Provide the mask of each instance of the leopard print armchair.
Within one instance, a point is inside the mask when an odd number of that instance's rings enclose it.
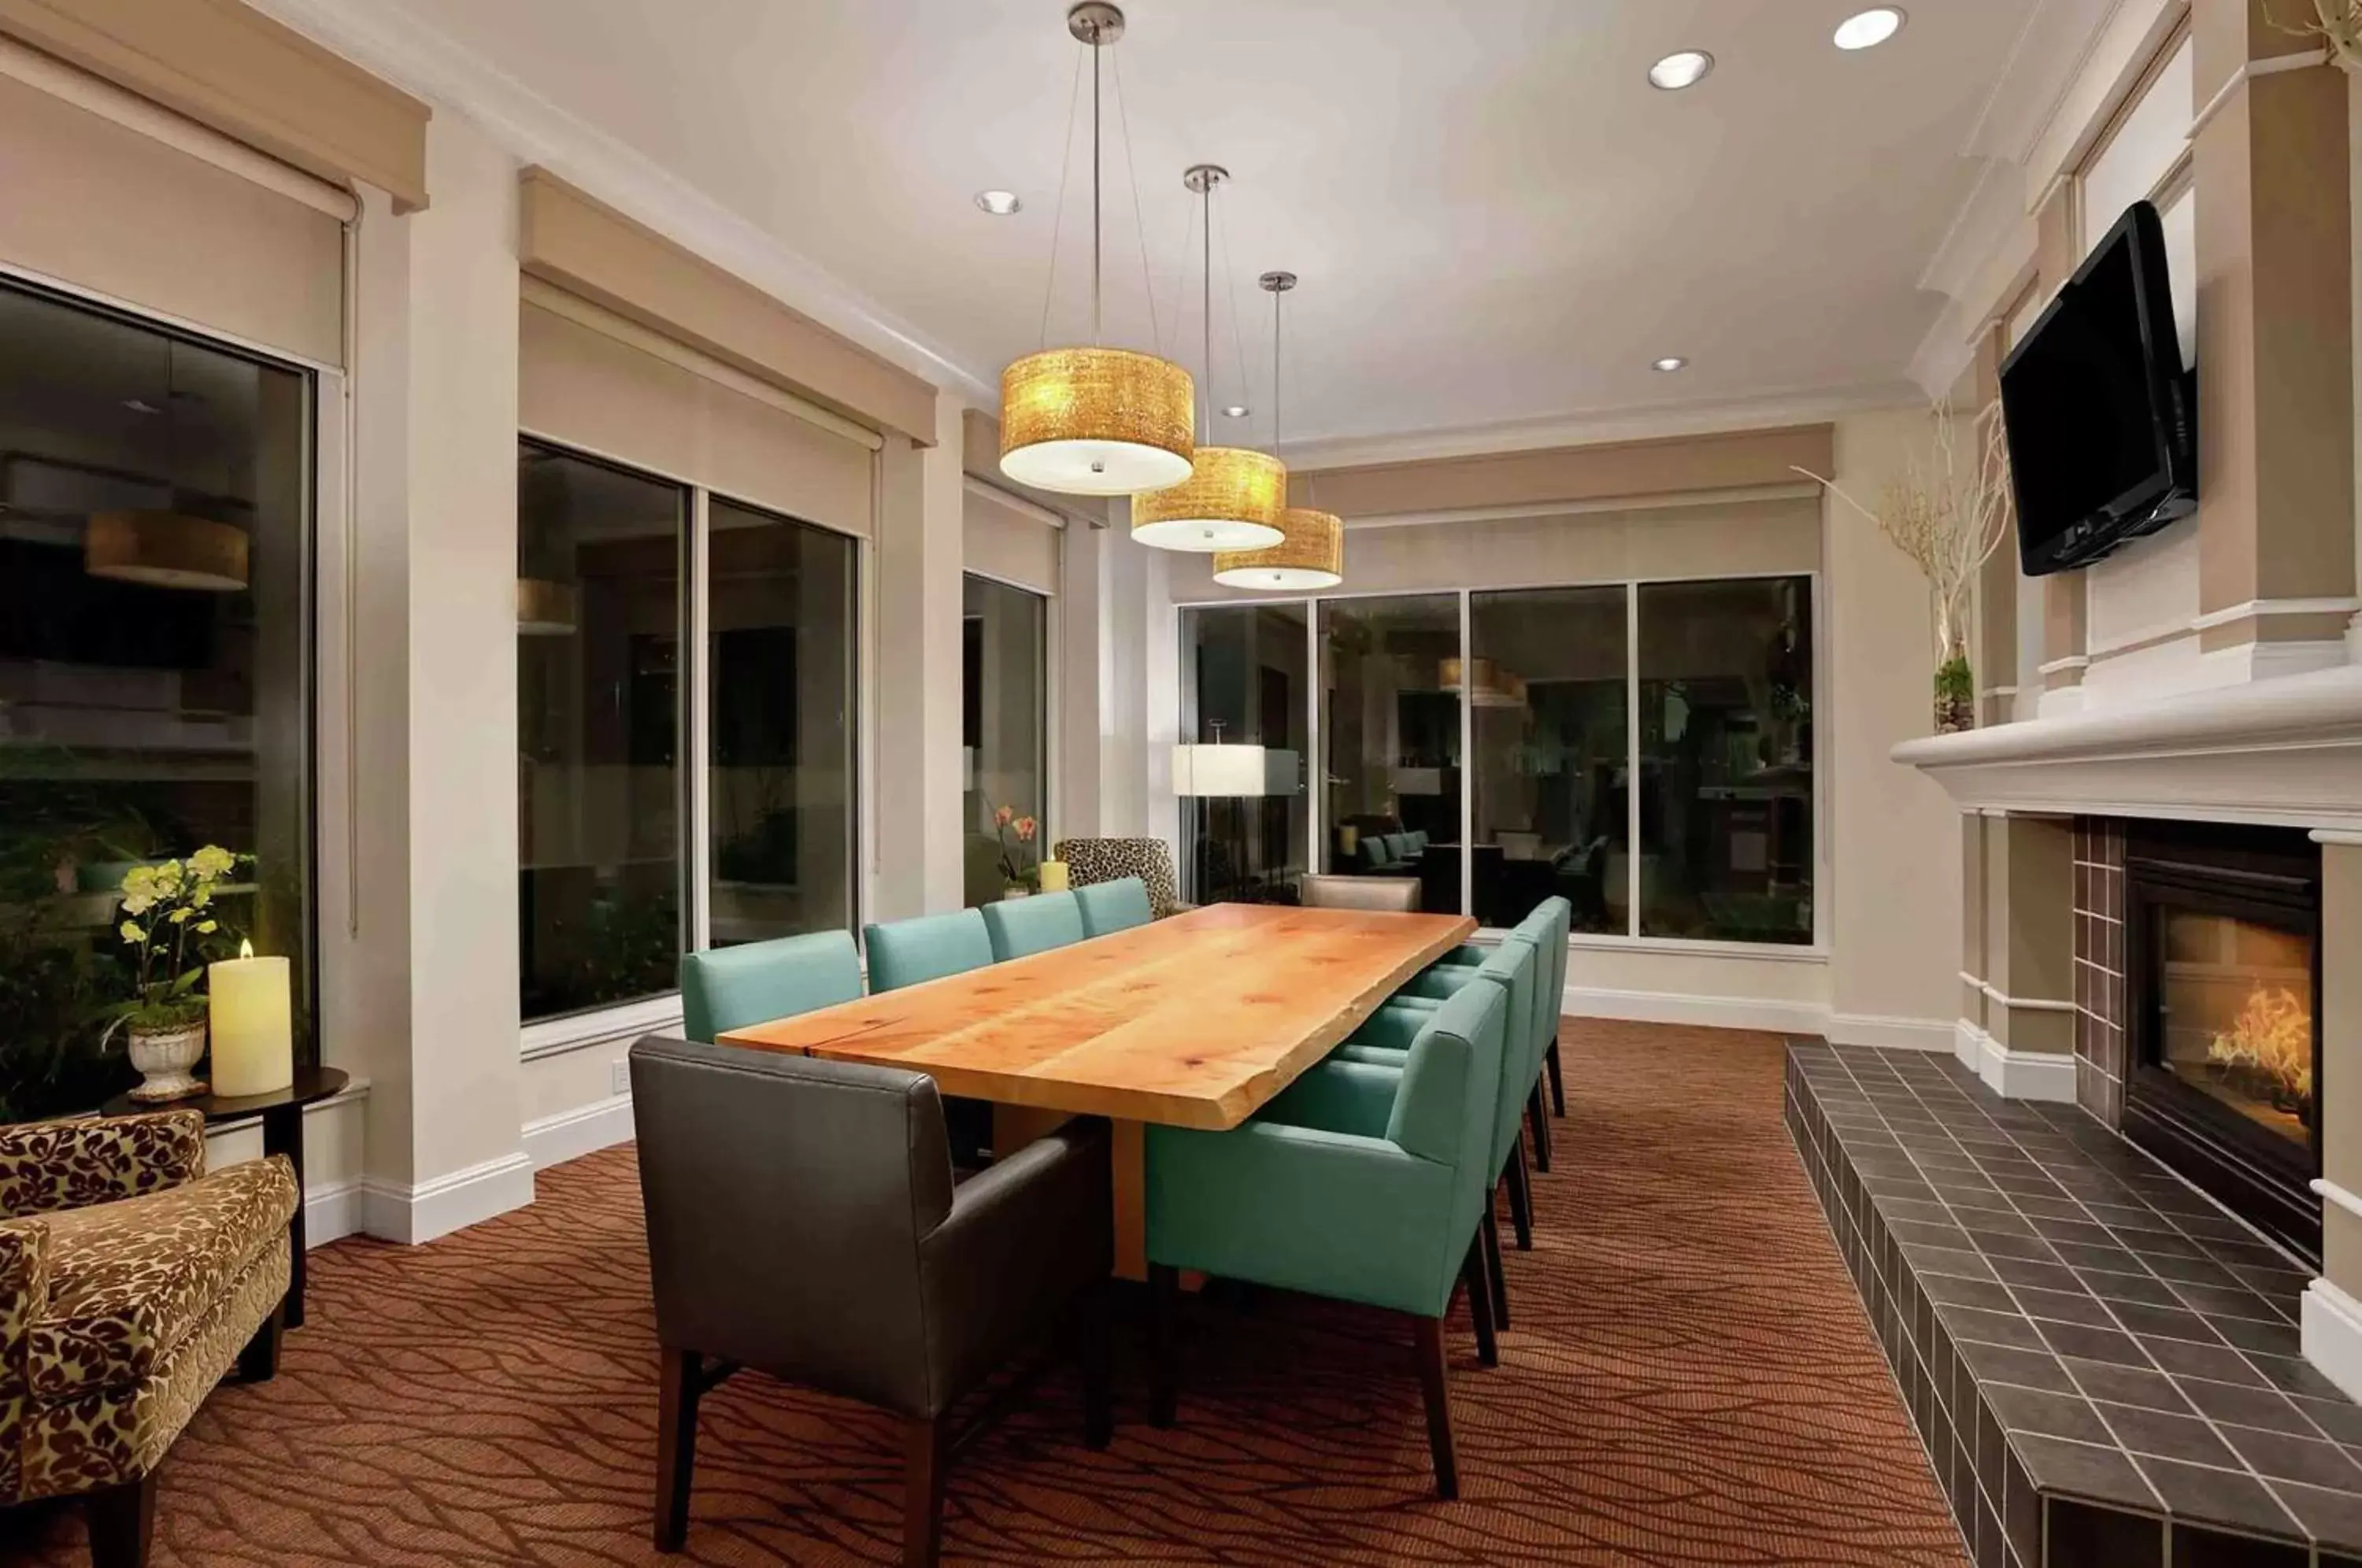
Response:
[[[1170,846],[1163,840],[1152,838],[1071,838],[1059,841],[1054,851],[1054,857],[1068,864],[1072,886],[1082,887],[1137,877],[1146,885],[1153,918],[1163,919],[1195,906],[1180,900]]]
[[[206,1175],[203,1116],[188,1110],[0,1126],[0,1507],[77,1494],[88,1497],[94,1568],[130,1568],[146,1562],[158,1466],[197,1407],[234,1364],[255,1381],[275,1371],[281,1312],[290,1275],[289,1227],[299,1195],[292,1166],[279,1155]]]

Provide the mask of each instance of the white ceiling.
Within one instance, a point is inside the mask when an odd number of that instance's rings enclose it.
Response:
[[[1944,304],[1918,283],[1976,180],[1966,149],[2038,0],[1915,0],[1896,40],[1859,55],[1834,50],[1829,35],[1854,0],[1135,0],[1119,58],[1166,347],[1196,367],[1197,310],[1177,334],[1190,202],[1178,175],[1189,161],[1221,161],[1236,177],[1223,193],[1259,441],[1268,436],[1268,304],[1253,276],[1283,266],[1304,277],[1290,303],[1290,441],[1548,422],[1665,405],[1846,395],[1904,387],[1912,354]],[[1076,51],[1053,0],[370,0],[433,32],[748,221],[987,383],[1006,359],[1039,346],[1044,278]],[[1108,293],[1110,339],[1147,345],[1140,248],[1112,114]],[[1078,136],[1053,337],[1086,332],[1087,147]],[[1643,79],[1653,59],[1685,46],[1713,50],[1718,67],[1700,87],[1666,94]],[[1012,220],[982,215],[971,196],[996,185],[1021,193],[1026,210]],[[1239,350],[1222,348],[1215,371],[1220,402],[1237,399]],[[1692,360],[1677,377],[1649,368],[1666,353]]]

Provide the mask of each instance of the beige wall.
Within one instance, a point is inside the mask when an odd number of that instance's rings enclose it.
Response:
[[[1933,619],[1923,576],[1866,521],[1842,505],[1831,505],[1823,537],[1827,734],[1823,735],[1825,822],[1832,831],[1827,890],[1833,1032],[1871,1039],[1895,1036],[1867,1021],[1902,1021],[1918,1026],[1916,1043],[1949,1047],[1958,1003],[1962,900],[1959,813],[1941,787],[1917,770],[1890,760],[1893,744],[1932,731]],[[1854,496],[1874,495],[1930,437],[1926,414],[1915,409],[1840,420],[1836,437],[1837,481]]]

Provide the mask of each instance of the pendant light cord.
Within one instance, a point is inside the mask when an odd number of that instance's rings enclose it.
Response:
[[[1281,387],[1282,367],[1282,317],[1281,302],[1285,290],[1274,289],[1274,373],[1273,394],[1273,454],[1275,459],[1281,458],[1281,421],[1282,403]]]
[[[1149,250],[1136,170],[1129,131],[1127,99],[1121,80],[1120,46],[1109,46],[1109,57],[1127,173],[1131,193],[1143,281],[1143,293],[1149,313],[1153,351],[1162,356],[1164,348],[1149,257]]]
[[[1062,160],[1057,198],[1054,209],[1052,248],[1044,294],[1037,350],[1048,348],[1050,316],[1054,298],[1054,286],[1062,239],[1064,209],[1070,187],[1072,141],[1079,105],[1082,58],[1078,53],[1070,86],[1069,114],[1062,150]]]
[[[1100,45],[1092,44],[1092,184],[1093,248],[1092,253],[1093,345],[1098,348],[1102,342],[1102,314],[1101,130]]]
[[[1201,390],[1200,403],[1203,443],[1212,446],[1212,351],[1210,267],[1213,189],[1216,182],[1209,177],[1202,192],[1203,217],[1202,253],[1203,351],[1206,385]]]

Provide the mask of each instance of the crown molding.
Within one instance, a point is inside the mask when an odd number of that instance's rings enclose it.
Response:
[[[1575,412],[1548,418],[1433,430],[1290,440],[1284,454],[1292,471],[1315,471],[1382,463],[1483,456],[1599,443],[1716,434],[1828,422],[1846,415],[1923,405],[1925,400],[1910,382],[1899,381],[1829,390],[1794,390],[1740,399]]]
[[[946,394],[982,406],[998,406],[997,381],[955,359],[912,326],[811,259],[622,141],[551,102],[433,28],[397,7],[332,0],[247,0],[256,8],[390,83],[479,124],[524,164],[537,164],[855,342],[937,386]]]

